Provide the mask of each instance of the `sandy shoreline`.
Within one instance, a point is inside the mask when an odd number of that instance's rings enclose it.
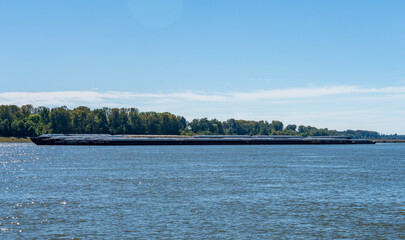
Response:
[[[28,138],[24,138],[10,137],[9,137],[0,137],[0,143],[29,143],[32,141]]]

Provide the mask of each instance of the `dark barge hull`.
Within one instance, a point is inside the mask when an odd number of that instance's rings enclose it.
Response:
[[[161,136],[157,135],[153,136],[141,135],[142,136],[132,135],[110,135],[76,134],[49,134],[31,138],[32,142],[38,145],[281,145],[314,144],[374,144],[375,142],[368,140],[351,139],[343,136],[331,137],[310,137],[288,136],[194,136],[190,137],[182,136]]]

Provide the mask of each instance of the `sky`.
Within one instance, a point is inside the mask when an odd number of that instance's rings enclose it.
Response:
[[[250,120],[280,120],[287,124],[307,125],[338,130],[355,129],[373,130],[386,134],[405,134],[405,9],[405,0],[337,0],[333,1],[315,0],[258,0],[254,1],[238,0],[227,1],[209,0],[35,0],[0,0],[0,104],[32,105],[53,107],[65,105],[71,108],[83,105],[93,108],[110,107],[136,107],[143,111],[169,112],[184,116],[189,120],[205,117],[225,120],[230,118]]]

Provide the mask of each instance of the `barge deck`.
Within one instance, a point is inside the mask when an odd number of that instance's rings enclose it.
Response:
[[[31,141],[38,145],[285,145],[308,144],[375,144],[374,141],[362,139],[351,139],[350,137],[342,136],[325,136],[313,137],[291,136],[269,136],[223,135],[198,135],[192,136],[170,135],[120,135],[98,134],[47,134],[37,137],[32,137]]]

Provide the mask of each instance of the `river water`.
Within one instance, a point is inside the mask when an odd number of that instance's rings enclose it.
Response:
[[[368,239],[405,239],[405,144],[346,145],[230,146],[37,146],[33,144],[0,144],[0,239],[203,239],[340,239],[345,238]]]

